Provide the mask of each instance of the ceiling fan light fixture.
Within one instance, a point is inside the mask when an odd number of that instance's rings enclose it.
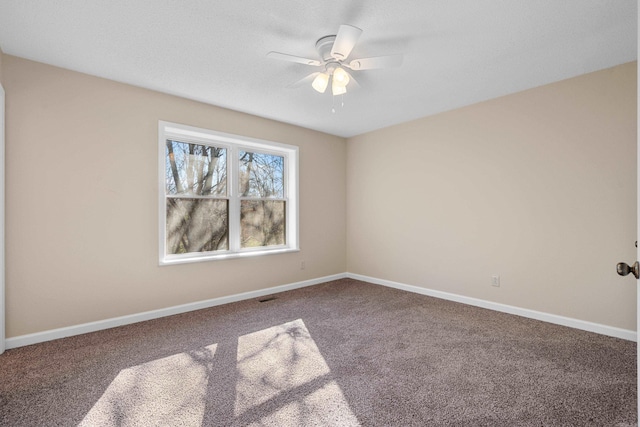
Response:
[[[350,80],[349,74],[342,68],[338,67],[334,70],[333,75],[333,85],[338,85],[344,87],[346,87]]]
[[[312,85],[313,89],[320,93],[324,93],[325,92],[329,82],[329,75],[325,73],[319,73],[315,78],[312,83]]]
[[[339,95],[345,94],[347,92],[346,85],[341,85],[343,84],[338,83],[334,74],[334,78],[332,80],[332,93],[334,96]]]

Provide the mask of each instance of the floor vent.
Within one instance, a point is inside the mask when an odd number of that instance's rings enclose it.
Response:
[[[262,299],[259,299],[259,302],[262,303],[272,301],[277,299],[277,297],[275,296],[269,296],[271,297],[266,297]]]

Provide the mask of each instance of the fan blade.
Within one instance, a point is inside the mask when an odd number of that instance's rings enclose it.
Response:
[[[306,85],[311,86],[312,83],[315,78],[321,72],[314,72],[299,80],[286,86],[288,88],[297,88],[301,86]]]
[[[304,64],[306,65],[317,66],[321,65],[321,61],[300,57],[272,51],[267,54],[267,57],[275,59]]]
[[[362,32],[362,30],[356,27],[348,25],[341,25],[337,34],[330,54],[336,59],[343,60],[347,58],[351,52],[360,36]]]
[[[401,65],[403,61],[403,55],[398,54],[396,55],[392,55],[386,56],[357,59],[352,60],[348,65],[349,68],[353,70],[362,70],[373,69],[386,68],[397,67]]]

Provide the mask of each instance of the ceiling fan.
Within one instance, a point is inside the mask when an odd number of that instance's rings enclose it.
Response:
[[[295,86],[309,82],[316,91],[324,94],[331,80],[332,95],[340,95],[346,93],[348,85],[351,81],[355,87],[357,83],[353,77],[345,68],[355,71],[394,67],[401,65],[403,58],[401,54],[347,60],[362,33],[360,28],[345,24],[340,26],[337,34],[325,36],[316,41],[316,47],[320,60],[305,58],[273,51],[268,53],[267,57],[323,68],[322,71],[314,72],[293,85]]]

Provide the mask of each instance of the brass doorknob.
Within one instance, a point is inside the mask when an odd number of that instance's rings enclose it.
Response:
[[[631,266],[623,262],[618,263],[617,266],[617,273],[622,276],[625,276],[629,274],[629,273],[633,273],[636,279],[640,279],[640,263],[637,261]]]

